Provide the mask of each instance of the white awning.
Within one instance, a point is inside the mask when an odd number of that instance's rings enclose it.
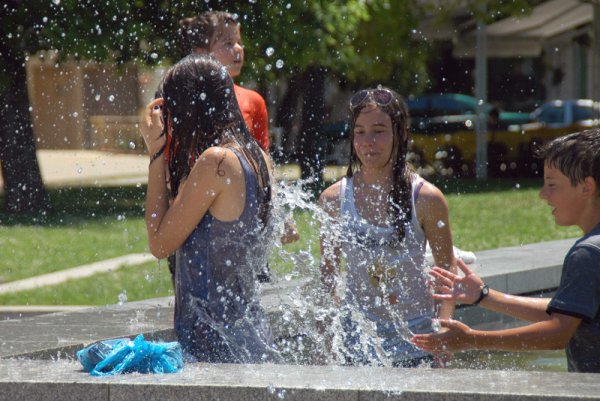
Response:
[[[576,0],[551,0],[533,8],[531,13],[523,17],[513,17],[502,20],[487,26],[487,57],[536,57],[541,54],[543,43],[549,38],[593,22],[593,5]],[[461,36],[453,48],[453,56],[460,58],[473,58],[475,54],[475,32],[471,31]]]

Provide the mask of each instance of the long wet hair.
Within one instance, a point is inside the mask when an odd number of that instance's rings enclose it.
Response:
[[[235,147],[241,152],[256,174],[259,185],[259,214],[264,228],[268,220],[271,202],[271,183],[267,164],[259,146],[249,133],[239,108],[235,94],[232,80],[226,68],[212,56],[187,56],[167,71],[160,84],[159,90],[165,101],[163,108],[164,134],[171,132],[170,143],[167,152],[170,184],[173,198],[177,195],[180,184],[188,176],[198,157],[211,146]]]
[[[412,177],[414,170],[406,160],[408,149],[409,116],[406,104],[400,95],[391,89],[379,86],[376,90],[383,90],[391,93],[392,99],[389,104],[383,105],[376,102],[371,93],[356,107],[350,106],[350,159],[346,177],[352,177],[354,173],[360,170],[362,164],[354,148],[354,133],[356,121],[362,110],[366,108],[376,107],[390,116],[392,124],[393,136],[392,150],[389,162],[393,165],[392,176],[393,182],[392,189],[388,196],[388,212],[392,219],[392,223],[397,232],[400,242],[405,238],[405,224],[411,221],[412,209],[411,197],[412,193]]]

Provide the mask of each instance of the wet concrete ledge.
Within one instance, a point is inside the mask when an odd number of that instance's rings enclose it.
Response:
[[[0,358],[17,357],[40,358],[44,359],[68,356],[73,357],[75,351],[95,341],[120,337],[131,337],[142,332],[149,339],[174,340],[173,325],[173,297],[166,297],[110,306],[46,314],[30,317],[0,321]],[[486,251],[477,253],[477,263],[472,266],[492,288],[514,294],[533,293],[556,288],[559,282],[562,263],[565,254],[574,241],[569,239]],[[294,305],[294,299],[305,282],[301,280],[285,281],[265,285],[261,299],[276,328],[283,312],[281,305]],[[499,315],[474,306],[457,309],[456,318],[475,326],[511,321]]]
[[[145,333],[148,339],[171,341],[174,337],[172,327],[172,298],[168,297],[91,309],[56,313],[0,322],[0,401],[5,400],[158,400],[165,401],[181,399],[234,400],[380,400],[513,400],[600,400],[600,377],[596,374],[449,369],[445,370],[293,365],[262,365],[188,364],[181,373],[170,375],[145,375],[133,374],[104,378],[90,377],[73,358],[75,352],[90,343],[99,340]],[[532,293],[557,287],[563,258],[574,240],[566,240],[482,252],[477,254],[479,262],[474,267],[489,285],[497,289],[514,293]],[[263,302],[274,319],[280,312],[279,304],[286,302],[300,283],[286,281],[265,287]],[[459,319],[472,319],[465,311],[482,309],[476,308],[460,308]]]
[[[60,361],[4,360],[0,365],[0,400],[71,400],[102,401],[133,400],[156,401],[185,400],[286,400],[369,401],[386,400],[504,401],[511,400],[544,401],[549,400],[600,400],[600,381],[597,374],[576,374],[536,372],[413,369],[322,366],[199,364],[186,366],[182,372],[176,374],[154,375],[131,374],[114,377],[92,377],[82,372],[80,366],[72,362]]]

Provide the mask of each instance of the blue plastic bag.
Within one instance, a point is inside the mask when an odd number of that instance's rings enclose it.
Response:
[[[77,352],[77,358],[87,372],[94,376],[103,376],[134,372],[145,373],[175,373],[183,368],[183,360],[181,347],[178,342],[147,342],[142,335],[138,335],[132,342],[129,338],[124,338],[100,341],[90,345]]]

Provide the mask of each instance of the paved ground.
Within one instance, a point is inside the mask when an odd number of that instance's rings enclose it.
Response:
[[[155,259],[151,254],[147,253],[141,254],[130,254],[77,267],[67,269],[11,282],[0,284],[0,294],[16,292],[39,288],[44,286],[60,284],[69,280],[80,279],[104,272],[114,271],[124,266],[141,264]],[[0,313],[3,307],[0,305]]]

